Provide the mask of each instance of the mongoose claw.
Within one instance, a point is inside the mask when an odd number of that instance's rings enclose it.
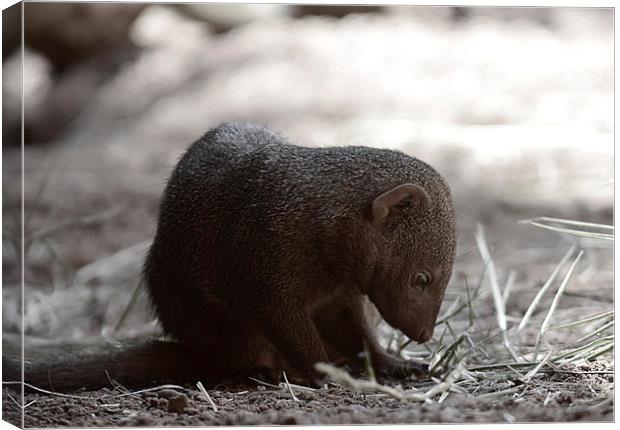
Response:
[[[411,376],[415,376],[417,379],[429,375],[429,370],[428,365],[417,361],[404,359],[386,355],[377,360],[375,367],[378,377],[389,377],[401,379],[405,379]]]

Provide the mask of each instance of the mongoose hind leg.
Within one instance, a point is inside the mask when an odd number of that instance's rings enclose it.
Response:
[[[242,381],[251,376],[267,379],[267,382],[278,382],[282,371],[286,369],[286,363],[273,345],[257,327],[249,324],[231,324],[222,329],[220,325],[218,331],[193,342],[190,348],[198,367],[196,372],[210,384],[222,382],[229,379]]]

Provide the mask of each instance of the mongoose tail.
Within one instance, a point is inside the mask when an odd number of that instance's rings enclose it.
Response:
[[[119,341],[109,341],[99,338],[87,342],[57,343],[27,338],[25,347],[24,374],[25,382],[37,388],[55,391],[65,391],[83,388],[88,389],[96,389],[107,386],[113,386],[115,381],[129,388],[149,386],[166,383],[179,383],[195,381],[197,377],[194,361],[181,345],[175,342],[155,339],[135,339]],[[3,335],[3,382],[21,381],[21,343],[18,335]]]

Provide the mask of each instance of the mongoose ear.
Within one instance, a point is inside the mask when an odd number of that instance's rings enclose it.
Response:
[[[385,219],[391,213],[395,211],[402,211],[417,207],[422,207],[427,206],[430,202],[430,198],[426,191],[420,186],[412,184],[402,184],[378,196],[372,203],[372,220],[376,222]]]

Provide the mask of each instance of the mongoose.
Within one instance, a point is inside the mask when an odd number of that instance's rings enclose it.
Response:
[[[67,345],[26,345],[25,380],[35,386],[57,390],[108,385],[112,379],[133,387],[155,383],[203,380],[208,384],[261,371],[279,377],[280,372],[314,385],[319,377],[313,366],[317,362],[361,364],[360,353],[367,350],[378,375],[402,376],[425,371],[422,365],[387,354],[377,341],[372,318],[377,309],[385,320],[417,342],[429,340],[451,274],[456,245],[453,207],[448,183],[428,164],[399,152],[357,146],[318,148],[295,146],[268,129],[245,123],[227,123],[212,129],[190,146],[173,171],[162,197],[156,234],[144,265],[144,280],[156,315],[173,342],[154,339]],[[18,342],[5,336],[4,379],[19,380],[21,371]]]
[[[144,266],[144,277],[154,309],[165,332],[187,347],[201,362],[201,371],[214,377],[249,372],[257,368],[287,369],[309,383],[316,382],[315,362],[356,361],[366,346],[379,373],[405,374],[421,370],[420,366],[387,354],[378,344],[368,311],[368,298],[388,323],[419,343],[429,341],[451,272],[456,246],[453,206],[447,182],[428,164],[399,152],[358,146],[313,148],[291,145],[281,136],[265,128],[247,123],[226,123],[212,129],[189,147],[172,173],[162,198],[155,238]]]

